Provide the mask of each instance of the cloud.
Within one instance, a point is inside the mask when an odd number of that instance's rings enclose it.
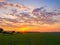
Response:
[[[48,24],[53,24],[57,22],[60,22],[60,13],[57,13],[53,11],[51,12],[47,12],[45,8],[44,10],[44,7],[39,8],[35,9],[32,11],[33,15],[37,17],[36,20],[37,18],[38,22],[40,21],[45,24],[45,23]]]
[[[0,2],[4,2],[6,0],[0,0]]]
[[[60,13],[58,16],[58,13],[52,12],[47,12],[45,8],[44,10],[44,7],[34,9],[33,11],[29,11],[31,10],[29,8],[25,6],[20,4],[16,4],[7,2],[8,3],[5,2],[1,4],[3,5],[0,7],[0,20],[1,18],[0,22],[1,22],[0,24],[3,26],[18,27],[19,27],[23,25],[39,25],[48,24],[52,24],[56,23],[60,21],[60,15],[59,17]],[[3,20],[4,21],[2,21],[2,20]]]

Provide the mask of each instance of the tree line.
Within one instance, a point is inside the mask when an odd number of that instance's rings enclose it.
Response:
[[[5,34],[19,34],[21,32],[9,31],[4,31],[4,29],[2,28],[0,28],[0,33]]]

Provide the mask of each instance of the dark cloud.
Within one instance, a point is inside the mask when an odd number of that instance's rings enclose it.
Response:
[[[59,16],[60,14],[60,13],[57,13],[53,11],[54,12],[47,12],[45,8],[44,10],[44,7],[39,8],[35,9],[32,11],[33,15],[34,15],[38,18],[36,19],[40,19],[38,20],[44,22],[42,23],[52,24],[60,21],[57,20],[60,20],[60,19],[57,19],[58,17],[56,16]],[[53,18],[57,18],[55,19]],[[54,16],[55,16],[55,17],[54,17]]]

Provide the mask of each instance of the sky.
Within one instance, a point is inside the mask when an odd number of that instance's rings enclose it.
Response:
[[[15,0],[7,0],[11,2],[23,4],[28,6],[32,6],[37,8],[42,6],[46,6],[54,8],[52,7],[60,7],[60,0],[17,0],[19,1]]]
[[[14,31],[12,30],[16,31],[20,31],[25,32],[23,31],[37,32],[60,32],[60,0],[0,0],[0,28],[4,28],[2,29],[9,31]]]
[[[54,7],[60,7],[59,4],[60,4],[60,0],[17,0],[19,1],[15,0],[7,0],[7,1],[16,3],[20,3],[25,5],[37,7],[45,6]]]

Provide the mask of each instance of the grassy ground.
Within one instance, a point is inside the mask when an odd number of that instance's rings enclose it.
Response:
[[[55,34],[53,33],[54,34],[48,33],[28,33],[21,35],[23,34],[12,34],[14,35],[6,34],[1,34],[0,32],[0,45],[60,45],[60,34],[59,36],[60,32],[59,34]]]

